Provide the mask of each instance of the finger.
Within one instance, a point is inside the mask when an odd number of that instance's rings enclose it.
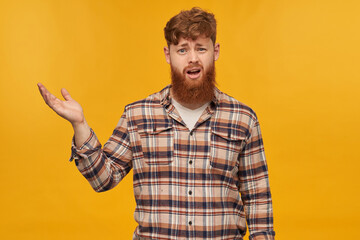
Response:
[[[45,87],[40,83],[37,84],[40,94],[43,96],[43,90]]]
[[[72,100],[72,99],[68,91],[64,88],[62,88],[61,91],[62,96],[63,96],[66,101]]]
[[[53,108],[53,106],[56,100],[57,100],[56,96],[55,96],[48,91],[45,86],[40,83],[38,83],[39,90],[45,102],[49,107]]]
[[[41,82],[37,83],[37,85],[40,89],[41,86],[44,86],[40,83]]]
[[[46,96],[49,92],[45,87],[45,86],[40,83],[37,84],[37,85],[39,89],[40,93],[42,96],[45,102],[47,102],[47,96]]]

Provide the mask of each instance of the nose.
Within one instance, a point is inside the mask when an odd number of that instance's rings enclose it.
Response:
[[[191,63],[198,63],[199,61],[198,53],[194,50],[193,50],[189,52],[188,57],[188,62]]]

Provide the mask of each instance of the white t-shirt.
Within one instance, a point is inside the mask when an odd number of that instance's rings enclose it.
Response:
[[[193,110],[185,107],[179,103],[173,98],[172,99],[172,103],[180,114],[180,116],[186,125],[190,132],[193,129],[196,123],[202,114],[205,109],[209,104],[210,102],[207,103],[198,108]]]

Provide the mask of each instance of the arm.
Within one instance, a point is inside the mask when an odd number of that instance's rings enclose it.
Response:
[[[127,124],[124,114],[109,140],[105,145],[103,149],[95,134],[88,125],[85,119],[82,108],[79,103],[72,99],[69,93],[64,89],[60,90],[65,100],[65,101],[60,100],[52,94],[40,83],[38,83],[39,90],[46,104],[60,116],[67,120],[72,124],[74,131],[74,137],[72,147],[72,153],[71,160],[75,159],[76,165],[79,170],[89,182],[96,192],[100,192],[108,190],[116,186],[129,171],[132,167],[131,158],[132,160],[132,154],[130,146],[129,139],[127,132]]]
[[[275,235],[273,228],[273,220],[272,203],[269,183],[268,178],[268,171],[264,153],[263,143],[259,125],[257,118],[250,130],[250,135],[240,156],[240,169],[239,173],[240,185],[240,190],[243,202],[245,207],[246,217],[250,235],[249,240],[273,240]]]
[[[126,114],[124,113],[119,122],[112,135],[103,148],[97,138],[94,132],[90,129],[90,135],[83,145],[77,148],[73,140],[72,149],[72,153],[71,160],[75,159],[76,166],[83,176],[85,177],[96,192],[101,192],[109,190],[116,186],[129,172],[132,167],[132,153],[127,127]]]

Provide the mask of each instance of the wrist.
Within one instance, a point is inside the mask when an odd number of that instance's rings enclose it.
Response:
[[[85,119],[81,120],[83,121],[75,122],[71,122],[71,124],[75,131],[76,128],[77,129],[82,129],[86,127],[88,125]]]
[[[76,123],[72,124],[74,132],[75,140],[76,147],[81,147],[83,143],[87,140],[90,135],[91,131],[90,132],[90,128],[88,125],[86,121],[80,123]]]

